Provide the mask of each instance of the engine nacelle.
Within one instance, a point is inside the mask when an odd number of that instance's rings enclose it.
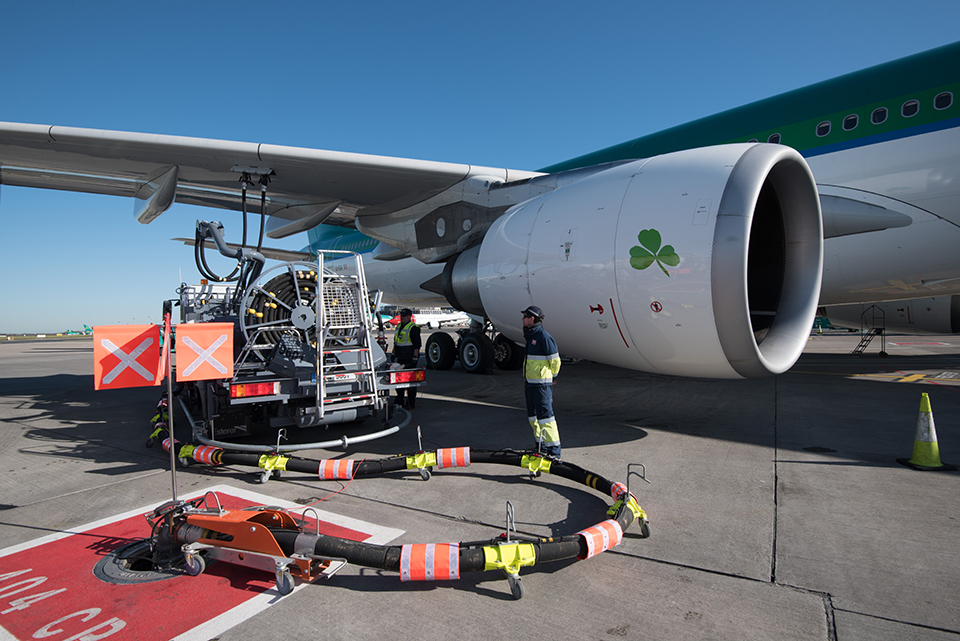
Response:
[[[871,328],[875,326],[884,328],[886,332],[921,334],[960,334],[960,295],[948,295],[940,297],[897,301],[884,303],[844,305],[826,307],[823,313],[834,326],[853,329]]]
[[[494,223],[478,248],[462,253],[444,272],[444,295],[467,312],[485,314],[507,337],[522,343],[521,310],[534,303],[545,311],[547,330],[555,337],[563,354],[633,369],[675,375],[723,378],[756,377],[782,373],[792,366],[806,345],[817,307],[822,269],[822,230],[819,201],[814,179],[803,157],[790,147],[764,144],[736,144],[684,151],[619,165],[513,207]]]

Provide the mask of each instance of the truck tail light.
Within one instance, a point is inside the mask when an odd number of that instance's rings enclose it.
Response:
[[[408,370],[390,371],[390,384],[422,382],[425,381],[425,370],[419,369],[421,370]]]
[[[280,381],[273,382],[238,384],[233,384],[230,388],[230,394],[231,398],[240,398],[276,395],[280,393]]]

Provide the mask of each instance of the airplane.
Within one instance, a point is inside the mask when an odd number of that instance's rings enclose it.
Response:
[[[459,350],[482,355],[478,364],[522,341],[520,310],[533,303],[544,309],[547,325],[566,355],[637,370],[680,376],[750,378],[776,375],[790,368],[802,352],[818,308],[894,301],[919,307],[931,301],[960,301],[960,109],[954,97],[960,88],[960,42],[812,85],[534,171],[495,168],[260,144],[0,122],[0,184],[133,196],[135,219],[148,224],[175,202],[241,211],[244,196],[237,179],[265,183],[266,236],[279,239],[307,231],[312,243],[346,242],[369,256],[367,282],[391,301],[413,305],[443,300],[457,309],[486,318],[499,332],[493,342],[478,331],[463,337]],[[499,358],[515,366],[515,351]],[[449,356],[450,344],[435,351]]]
[[[431,329],[437,329],[441,327],[445,324],[452,325],[465,325],[470,323],[470,318],[466,313],[455,311],[448,311],[438,308],[417,308],[412,310],[412,321],[419,325],[425,326]],[[399,314],[389,319],[389,323],[395,326],[399,324],[400,319]]]
[[[83,330],[65,330],[63,333],[66,335],[80,335],[87,336],[92,335],[93,331],[92,328],[85,324]]]

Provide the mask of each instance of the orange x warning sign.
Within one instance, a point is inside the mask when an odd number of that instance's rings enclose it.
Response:
[[[138,325],[94,326],[94,381],[96,390],[159,385],[162,377],[159,366],[160,354],[159,330],[157,325]]]
[[[181,323],[176,327],[177,358],[177,381],[205,380],[229,378],[233,378],[233,339],[234,325],[230,323],[207,323],[189,324]]]

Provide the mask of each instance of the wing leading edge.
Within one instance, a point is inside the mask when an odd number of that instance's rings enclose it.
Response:
[[[472,176],[493,176],[502,181],[530,176],[526,173],[466,165],[262,144],[43,125],[0,123],[0,184],[55,189],[132,197],[139,200],[135,213],[141,222],[148,223],[174,202],[241,211],[241,176],[244,171],[271,177],[267,191],[268,236],[279,239],[323,223],[353,227],[356,216],[383,214],[406,209],[447,191]],[[247,197],[259,201],[259,188]],[[247,209],[256,210],[260,203],[250,202]]]

